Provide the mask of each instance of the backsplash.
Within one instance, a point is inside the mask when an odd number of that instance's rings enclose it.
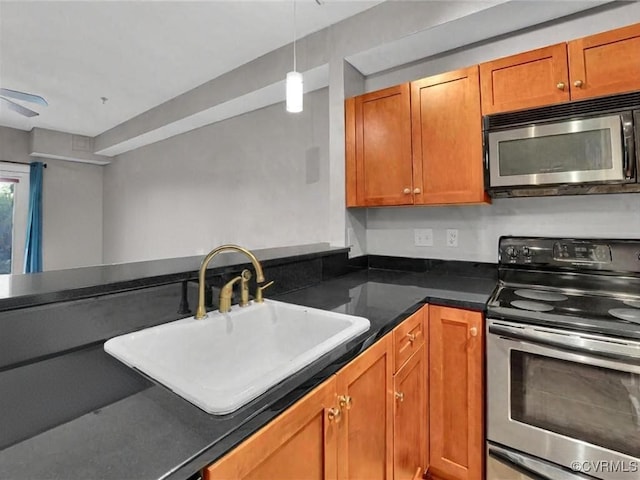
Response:
[[[490,262],[497,262],[498,238],[503,235],[569,237],[620,238],[640,238],[640,195],[633,194],[495,199],[492,205],[477,206],[373,208],[367,210],[366,227],[366,246],[368,254]],[[414,246],[414,232],[416,228],[433,230],[433,247]],[[446,229],[458,229],[458,247],[446,247]]]

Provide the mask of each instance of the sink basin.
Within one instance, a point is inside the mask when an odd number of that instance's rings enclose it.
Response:
[[[364,318],[269,300],[242,308],[235,306],[229,313],[210,312],[207,318],[198,321],[191,317],[110,339],[104,345],[105,351],[129,366],[137,369],[169,388],[177,394],[211,414],[229,414],[329,351],[368,330],[371,324]]]

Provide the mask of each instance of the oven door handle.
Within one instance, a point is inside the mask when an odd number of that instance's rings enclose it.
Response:
[[[618,339],[612,340],[591,338],[573,333],[556,333],[528,328],[505,325],[497,323],[490,323],[488,332],[510,339],[528,341],[534,344],[547,345],[562,350],[584,353],[590,355],[608,358],[627,363],[640,364],[640,342],[628,342]]]
[[[593,477],[587,477],[577,472],[573,473],[568,472],[545,461],[505,448],[494,445],[488,446],[488,454],[495,459],[520,472],[530,477],[534,480],[578,480],[589,479]]]

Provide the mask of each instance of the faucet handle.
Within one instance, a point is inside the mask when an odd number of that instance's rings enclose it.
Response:
[[[231,301],[233,293],[233,285],[237,282],[242,280],[242,276],[237,276],[232,279],[225,284],[222,288],[220,292],[219,303],[219,309],[220,313],[226,313],[230,311],[231,307]],[[206,317],[206,311],[204,317],[199,317],[202,318]]]
[[[241,273],[240,277],[241,287],[241,299],[239,303],[239,307],[246,307],[249,303],[249,288],[248,283],[252,276],[251,272],[247,269],[244,269]]]
[[[254,301],[257,303],[261,303],[264,301],[263,294],[263,290],[267,288],[272,285],[275,281],[271,281],[266,284],[262,286],[258,286],[256,290],[256,293]]]

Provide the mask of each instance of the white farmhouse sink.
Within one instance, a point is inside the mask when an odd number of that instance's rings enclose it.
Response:
[[[235,307],[228,313],[210,312],[207,318],[198,321],[191,317],[110,339],[104,346],[105,351],[129,366],[139,370],[211,414],[226,414],[234,411],[278,383],[328,352],[369,329],[371,323],[364,318],[274,301],[266,300],[262,304],[255,303],[243,308]]]

